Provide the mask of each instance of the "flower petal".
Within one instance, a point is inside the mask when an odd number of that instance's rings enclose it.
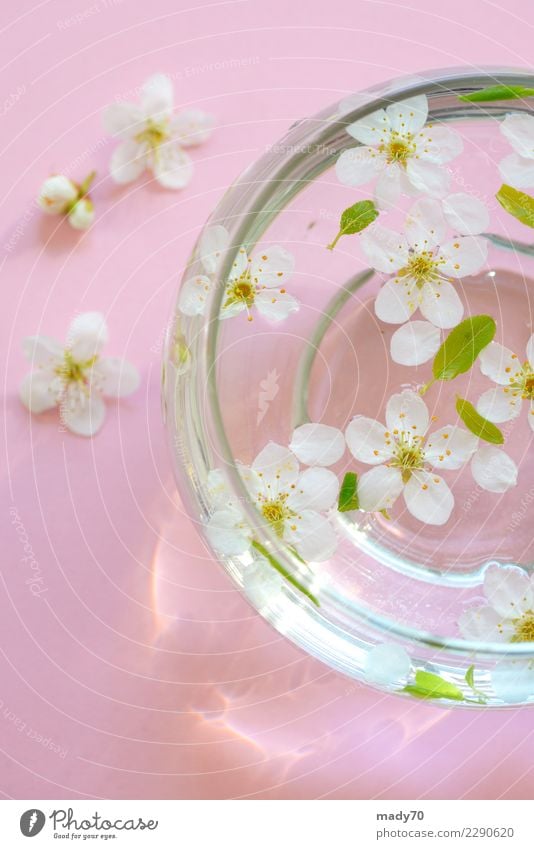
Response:
[[[252,469],[262,477],[264,485],[277,492],[281,489],[285,490],[297,481],[299,474],[299,465],[296,458],[288,448],[270,441],[265,448],[258,454],[252,465]]]
[[[230,236],[226,228],[221,225],[211,225],[204,230],[200,238],[199,247],[199,257],[205,271],[209,274],[214,274],[218,267],[222,253],[225,251],[229,244]]]
[[[386,423],[389,430],[409,433],[413,435],[422,436],[426,433],[429,423],[429,414],[426,404],[419,394],[407,389],[399,393],[392,395],[388,402],[386,409]]]
[[[98,355],[108,339],[108,331],[104,316],[97,312],[88,312],[77,315],[71,323],[67,333],[67,345],[73,358],[78,362],[85,362]]]
[[[448,171],[440,165],[425,159],[417,159],[413,157],[408,160],[406,169],[407,175],[412,185],[418,190],[424,194],[434,197],[443,197],[447,192],[449,186],[450,178]]]
[[[402,171],[400,167],[397,163],[390,163],[379,173],[374,192],[374,199],[377,207],[381,210],[388,210],[396,207],[403,188]]]
[[[257,254],[252,258],[251,269],[251,274],[253,283],[258,286],[265,286],[270,288],[283,286],[293,272],[295,264],[295,259],[293,255],[281,246],[276,245],[264,249]]]
[[[169,76],[162,74],[155,74],[148,79],[143,85],[141,91],[141,104],[145,117],[151,119],[156,122],[160,122],[170,118],[173,106],[173,86]]]
[[[88,437],[96,434],[103,424],[105,416],[105,406],[101,397],[95,392],[87,393],[86,388],[72,382],[67,388],[65,395],[60,404],[60,417],[63,424],[75,434]]]
[[[464,311],[462,302],[454,286],[446,280],[436,280],[438,281],[425,283],[420,294],[420,310],[423,316],[438,328],[447,329],[455,326],[461,321]]]
[[[463,143],[462,138],[458,132],[447,126],[433,125],[425,128],[418,134],[415,140],[417,148],[417,154],[423,160],[428,160],[433,163],[441,164],[449,162],[460,154],[463,149]]]
[[[346,132],[363,145],[376,146],[382,141],[385,132],[389,130],[390,126],[385,110],[380,109],[360,119],[346,127]]]
[[[125,397],[137,390],[140,382],[140,376],[138,371],[129,361],[114,357],[105,357],[98,360],[88,374],[90,386],[104,395],[112,397]]]
[[[292,527],[288,527],[284,534],[284,539],[295,547],[298,553],[304,560],[321,562],[329,559],[334,553],[337,547],[337,537],[333,528],[329,521],[318,513],[312,510],[304,510]]]
[[[397,363],[408,366],[415,366],[426,362],[435,355],[440,346],[441,337],[440,330],[428,321],[410,321],[397,329],[391,338],[390,347],[392,359]]]
[[[198,275],[185,281],[180,290],[178,305],[181,312],[185,315],[190,316],[203,315],[205,310],[207,299],[211,290],[212,282],[209,277],[202,275]]]
[[[377,224],[374,224],[364,230],[360,239],[361,246],[371,266],[377,270],[389,274],[396,272],[406,264],[409,258],[409,245],[404,235]]]
[[[207,538],[214,549],[225,556],[239,556],[250,549],[250,539],[240,511],[231,508],[222,510],[217,510],[210,518],[205,528]]]
[[[336,163],[336,174],[339,181],[345,185],[354,186],[361,185],[373,179],[380,170],[385,167],[385,159],[381,155],[377,154],[373,148],[367,147],[359,147],[343,151]]]
[[[193,172],[193,164],[191,158],[181,147],[177,142],[172,141],[160,145],[151,159],[151,165],[154,176],[160,185],[166,188],[173,189],[179,189],[184,187],[190,182]]]
[[[478,446],[478,438],[472,433],[460,427],[448,425],[430,434],[425,445],[425,459],[433,466],[440,469],[454,470],[459,469],[470,460]]]
[[[522,370],[519,358],[509,349],[497,342],[492,342],[481,351],[479,358],[480,368],[483,374],[495,382],[503,386],[508,386]]]
[[[458,623],[459,629],[461,634],[465,639],[484,642],[508,642],[513,635],[513,626],[503,620],[502,616],[490,606],[480,606],[482,607],[467,609],[460,617]]]
[[[510,143],[515,151],[521,156],[528,158],[534,158],[534,116],[524,113],[512,113],[507,115],[500,125],[501,132]]]
[[[534,669],[530,661],[504,661],[497,664],[491,672],[491,684],[496,696],[508,704],[516,704],[529,701],[534,693]]]
[[[409,512],[416,518],[424,523],[439,526],[445,524],[450,517],[454,506],[454,498],[447,484],[439,475],[422,470],[416,470],[404,488],[404,499]]]
[[[379,319],[387,323],[400,324],[406,322],[417,308],[419,297],[415,281],[408,277],[402,277],[387,281],[381,288],[375,300],[375,313]]]
[[[487,260],[487,242],[484,238],[475,236],[460,236],[441,246],[440,255],[445,261],[441,267],[442,272],[454,278],[461,278],[477,273]]]
[[[453,231],[458,234],[475,235],[482,233],[488,228],[490,220],[489,212],[486,206],[480,199],[465,193],[456,193],[448,196],[442,202],[445,219]]]
[[[383,643],[372,648],[366,656],[364,668],[364,675],[367,682],[381,686],[399,686],[406,683],[411,667],[411,661],[409,655],[403,647],[394,643],[387,644]]]
[[[116,147],[112,155],[110,166],[110,172],[113,179],[120,184],[125,184],[133,181],[139,177],[146,168],[148,148],[146,144],[138,142],[134,140],[129,140],[123,142]]]
[[[520,413],[522,405],[522,401],[520,393],[513,392],[506,387],[499,387],[488,390],[482,394],[478,400],[476,407],[478,412],[485,418],[492,422],[497,423],[509,421],[517,417]]]
[[[531,584],[528,577],[524,571],[514,566],[505,566],[491,565],[486,569],[484,577],[484,592],[489,603],[499,615],[508,619],[513,619],[522,615],[533,608],[534,598]]]
[[[489,445],[480,447],[474,455],[471,464],[472,474],[477,484],[484,489],[492,492],[501,493],[517,485],[518,470],[514,461],[501,449]]]
[[[401,134],[416,133],[423,127],[427,119],[428,113],[428,103],[426,95],[418,95],[393,104],[387,107],[386,114],[392,129]]]
[[[383,425],[377,421],[364,416],[358,415],[351,421],[346,430],[345,435],[348,447],[354,457],[362,462],[373,465],[382,463],[390,459],[393,455],[393,442],[391,436]]]
[[[50,337],[42,335],[28,337],[23,340],[22,347],[25,355],[33,366],[44,367],[51,367],[60,363],[63,361],[63,347],[54,339]]]
[[[512,153],[501,160],[499,164],[499,171],[505,183],[512,186],[520,189],[533,186],[534,184],[534,159],[523,157],[516,153]]]
[[[30,373],[25,376],[21,384],[19,392],[21,401],[31,413],[37,414],[53,408],[58,404],[58,393],[54,384],[54,372],[49,370],[41,369]]]
[[[331,508],[337,500],[339,489],[338,477],[330,470],[323,468],[309,468],[301,474],[295,487],[287,500],[287,504],[290,509],[300,512],[304,510],[325,511]]]
[[[272,289],[267,289],[257,293],[255,297],[255,305],[259,313],[267,319],[273,321],[278,321],[285,320],[290,314],[299,310],[300,306],[299,302],[286,292],[281,290],[278,292]]]
[[[406,220],[405,231],[410,246],[421,251],[434,247],[442,241],[446,231],[446,223],[444,218],[441,204],[436,199],[424,197],[418,200],[411,206]]]
[[[170,125],[172,134],[182,146],[197,146],[207,141],[213,132],[214,119],[212,115],[204,112],[198,109],[192,109],[183,111],[173,118]]]
[[[92,223],[94,218],[94,207],[92,202],[88,197],[83,197],[77,201],[68,214],[68,219],[69,223],[74,229],[81,230],[88,229]]]
[[[396,500],[403,490],[404,486],[400,469],[380,465],[359,476],[357,489],[360,509],[369,512],[375,512],[392,507]]]
[[[319,423],[306,423],[294,429],[289,448],[302,464],[310,466],[331,466],[340,460],[345,450],[345,440],[342,431],[337,428]]]
[[[123,102],[112,104],[105,109],[102,116],[104,128],[111,135],[125,139],[132,138],[145,127],[145,123],[143,111],[139,105],[133,103]]]

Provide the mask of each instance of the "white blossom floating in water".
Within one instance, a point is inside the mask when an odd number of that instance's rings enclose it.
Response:
[[[505,157],[499,164],[499,169],[502,177],[506,183],[516,188],[520,189],[534,185],[534,118],[531,114],[517,113],[510,113],[500,125],[501,132],[510,143],[514,152]]]
[[[524,399],[526,403],[529,426],[534,430],[534,333],[528,341],[526,348],[526,359],[522,362],[518,356],[500,343],[492,342],[479,354],[479,362],[482,373],[498,384],[497,388],[488,390],[480,396],[477,405],[478,412],[489,420],[496,423],[508,421],[520,415]]]
[[[87,192],[95,176],[95,172],[91,172],[81,184],[77,184],[64,175],[54,175],[46,179],[42,185],[38,199],[38,203],[43,212],[50,215],[65,215],[73,229],[84,230],[90,226],[94,218],[94,205]]]
[[[402,192],[409,195],[420,193],[435,197],[444,197],[448,191],[450,176],[444,165],[452,160],[463,151],[463,143],[461,137],[456,131],[445,125],[425,125],[428,117],[428,102],[425,95],[419,95],[377,111],[349,125],[347,132],[363,146],[343,151],[336,163],[336,173],[341,183],[351,186],[361,186],[377,177],[375,189],[375,200],[378,206],[383,209],[395,206]]]
[[[487,568],[484,579],[484,593],[488,604],[465,611],[458,622],[460,631],[466,639],[496,642],[534,642],[534,575],[529,578],[523,570],[514,566],[500,566],[496,564]]]

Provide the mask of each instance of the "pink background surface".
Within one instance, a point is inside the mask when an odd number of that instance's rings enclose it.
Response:
[[[24,798],[307,798],[530,798],[534,766],[532,712],[453,712],[383,696],[332,673],[282,639],[249,609],[205,550],[175,495],[160,415],[159,386],[161,340],[183,265],[196,233],[230,181],[295,121],[353,90],[411,71],[464,64],[526,66],[531,58],[534,33],[527,0],[502,4],[481,0],[289,3],[285,0],[220,2],[105,0],[24,0],[3,5],[0,33],[2,152],[0,265],[3,297],[0,340],[4,375],[5,453],[1,482],[2,557],[0,595],[0,789],[5,797]],[[109,407],[106,426],[93,441],[60,432],[55,414],[32,418],[17,400],[17,385],[27,369],[19,344],[24,336],[40,331],[63,338],[73,313],[87,309],[104,311],[110,326],[108,353],[125,356],[140,367],[143,383],[137,395]],[[106,170],[113,143],[103,135],[99,113],[108,102],[127,96],[157,70],[173,74],[177,103],[200,106],[216,115],[217,129],[211,141],[194,152],[197,173],[188,189],[173,194],[143,180],[125,189],[112,185]],[[98,218],[89,233],[77,234],[66,224],[43,218],[33,205],[41,180],[55,170],[81,180],[94,166],[98,171],[94,195]],[[31,570],[13,522],[16,515],[40,569],[39,596],[30,591]]]

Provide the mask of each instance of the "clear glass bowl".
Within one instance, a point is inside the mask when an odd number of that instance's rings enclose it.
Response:
[[[421,93],[428,97],[430,122],[454,126],[463,136],[464,152],[449,165],[452,192],[466,192],[485,201],[490,211],[487,263],[478,275],[457,282],[466,314],[491,314],[497,322],[497,338],[522,356],[532,329],[531,301],[534,246],[529,244],[530,230],[506,213],[494,198],[501,181],[497,164],[512,151],[496,121],[511,112],[533,112],[534,99],[477,103],[460,101],[458,95],[496,84],[534,86],[534,76],[521,71],[490,70],[476,74],[459,69],[399,80],[354,96],[296,125],[230,188],[214,212],[193,252],[168,332],[163,375],[163,406],[181,496],[192,519],[203,534],[218,509],[238,509],[242,534],[250,539],[246,550],[222,556],[210,533],[207,540],[229,574],[257,609],[279,632],[331,667],[351,677],[405,697],[430,698],[445,706],[488,707],[534,702],[534,619],[527,613],[502,613],[507,636],[466,636],[458,624],[466,613],[487,605],[487,572],[524,584],[534,562],[532,436],[526,414],[503,426],[507,451],[519,468],[518,485],[501,494],[485,491],[474,481],[470,465],[448,474],[456,505],[446,525],[428,525],[414,518],[398,500],[389,518],[380,513],[328,511],[328,521],[339,539],[335,553],[318,563],[303,557],[280,534],[280,518],[259,510],[242,471],[270,441],[288,447],[294,428],[306,422],[322,422],[344,431],[356,413],[383,420],[387,398],[404,389],[418,389],[431,375],[431,362],[411,368],[392,363],[388,346],[396,327],[377,320],[372,305],[385,277],[369,268],[356,235],[344,236],[333,251],[325,249],[336,234],[341,210],[372,195],[372,184],[352,189],[338,181],[334,166],[341,152],[357,145],[345,128],[363,116]],[[227,282],[243,245],[249,255],[260,256],[277,244],[295,256],[295,270],[286,286],[301,306],[283,321],[272,323],[253,310],[221,321],[220,310],[228,301]],[[474,399],[493,385],[475,364],[468,373],[430,388],[423,399],[444,424],[456,420],[456,396]],[[183,308],[193,278],[205,298],[203,314],[185,315]],[[340,483],[347,471],[367,471],[347,450],[331,468]],[[216,239],[222,232],[223,226],[229,235],[216,264],[213,253],[206,261],[205,233]],[[403,198],[400,209],[385,213],[384,224],[397,230],[413,198]]]

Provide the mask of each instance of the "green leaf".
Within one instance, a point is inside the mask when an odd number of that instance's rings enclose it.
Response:
[[[357,485],[358,477],[356,473],[352,472],[349,472],[345,474],[340,490],[338,502],[338,511],[343,512],[353,511],[359,509],[359,500],[357,492]]]
[[[474,690],[475,689],[474,682],[474,672],[475,668],[474,665],[471,665],[466,672],[465,676],[465,680],[469,687]]]
[[[421,699],[437,699],[441,698],[458,701],[464,701],[464,695],[457,686],[435,674],[421,670],[416,670],[415,683],[404,687],[403,691]]]
[[[495,85],[464,95],[459,95],[459,100],[467,102],[484,102],[500,100],[506,100],[532,96],[534,95],[534,89],[525,87],[520,85],[515,86],[499,85]]]
[[[496,324],[492,317],[485,315],[471,317],[463,321],[452,330],[443,342],[434,359],[433,366],[433,379],[421,391],[422,395],[436,380],[451,380],[470,369],[479,354],[492,340],[496,331]]]
[[[332,251],[340,238],[344,235],[354,234],[360,232],[368,226],[378,217],[379,213],[372,200],[364,200],[357,203],[343,211],[340,220],[340,226],[339,231],[334,240],[326,247]]]
[[[318,599],[289,572],[285,568],[260,542],[253,540],[252,543],[252,547],[255,548],[281,576],[307,597],[318,607],[321,607]]]
[[[467,400],[458,397],[456,403],[456,409],[459,416],[469,430],[478,437],[492,444],[500,445],[504,443],[504,437],[500,429],[490,421],[480,415],[474,406]]]
[[[496,195],[497,200],[506,211],[522,223],[534,229],[534,198],[531,196],[508,185],[503,184]]]

